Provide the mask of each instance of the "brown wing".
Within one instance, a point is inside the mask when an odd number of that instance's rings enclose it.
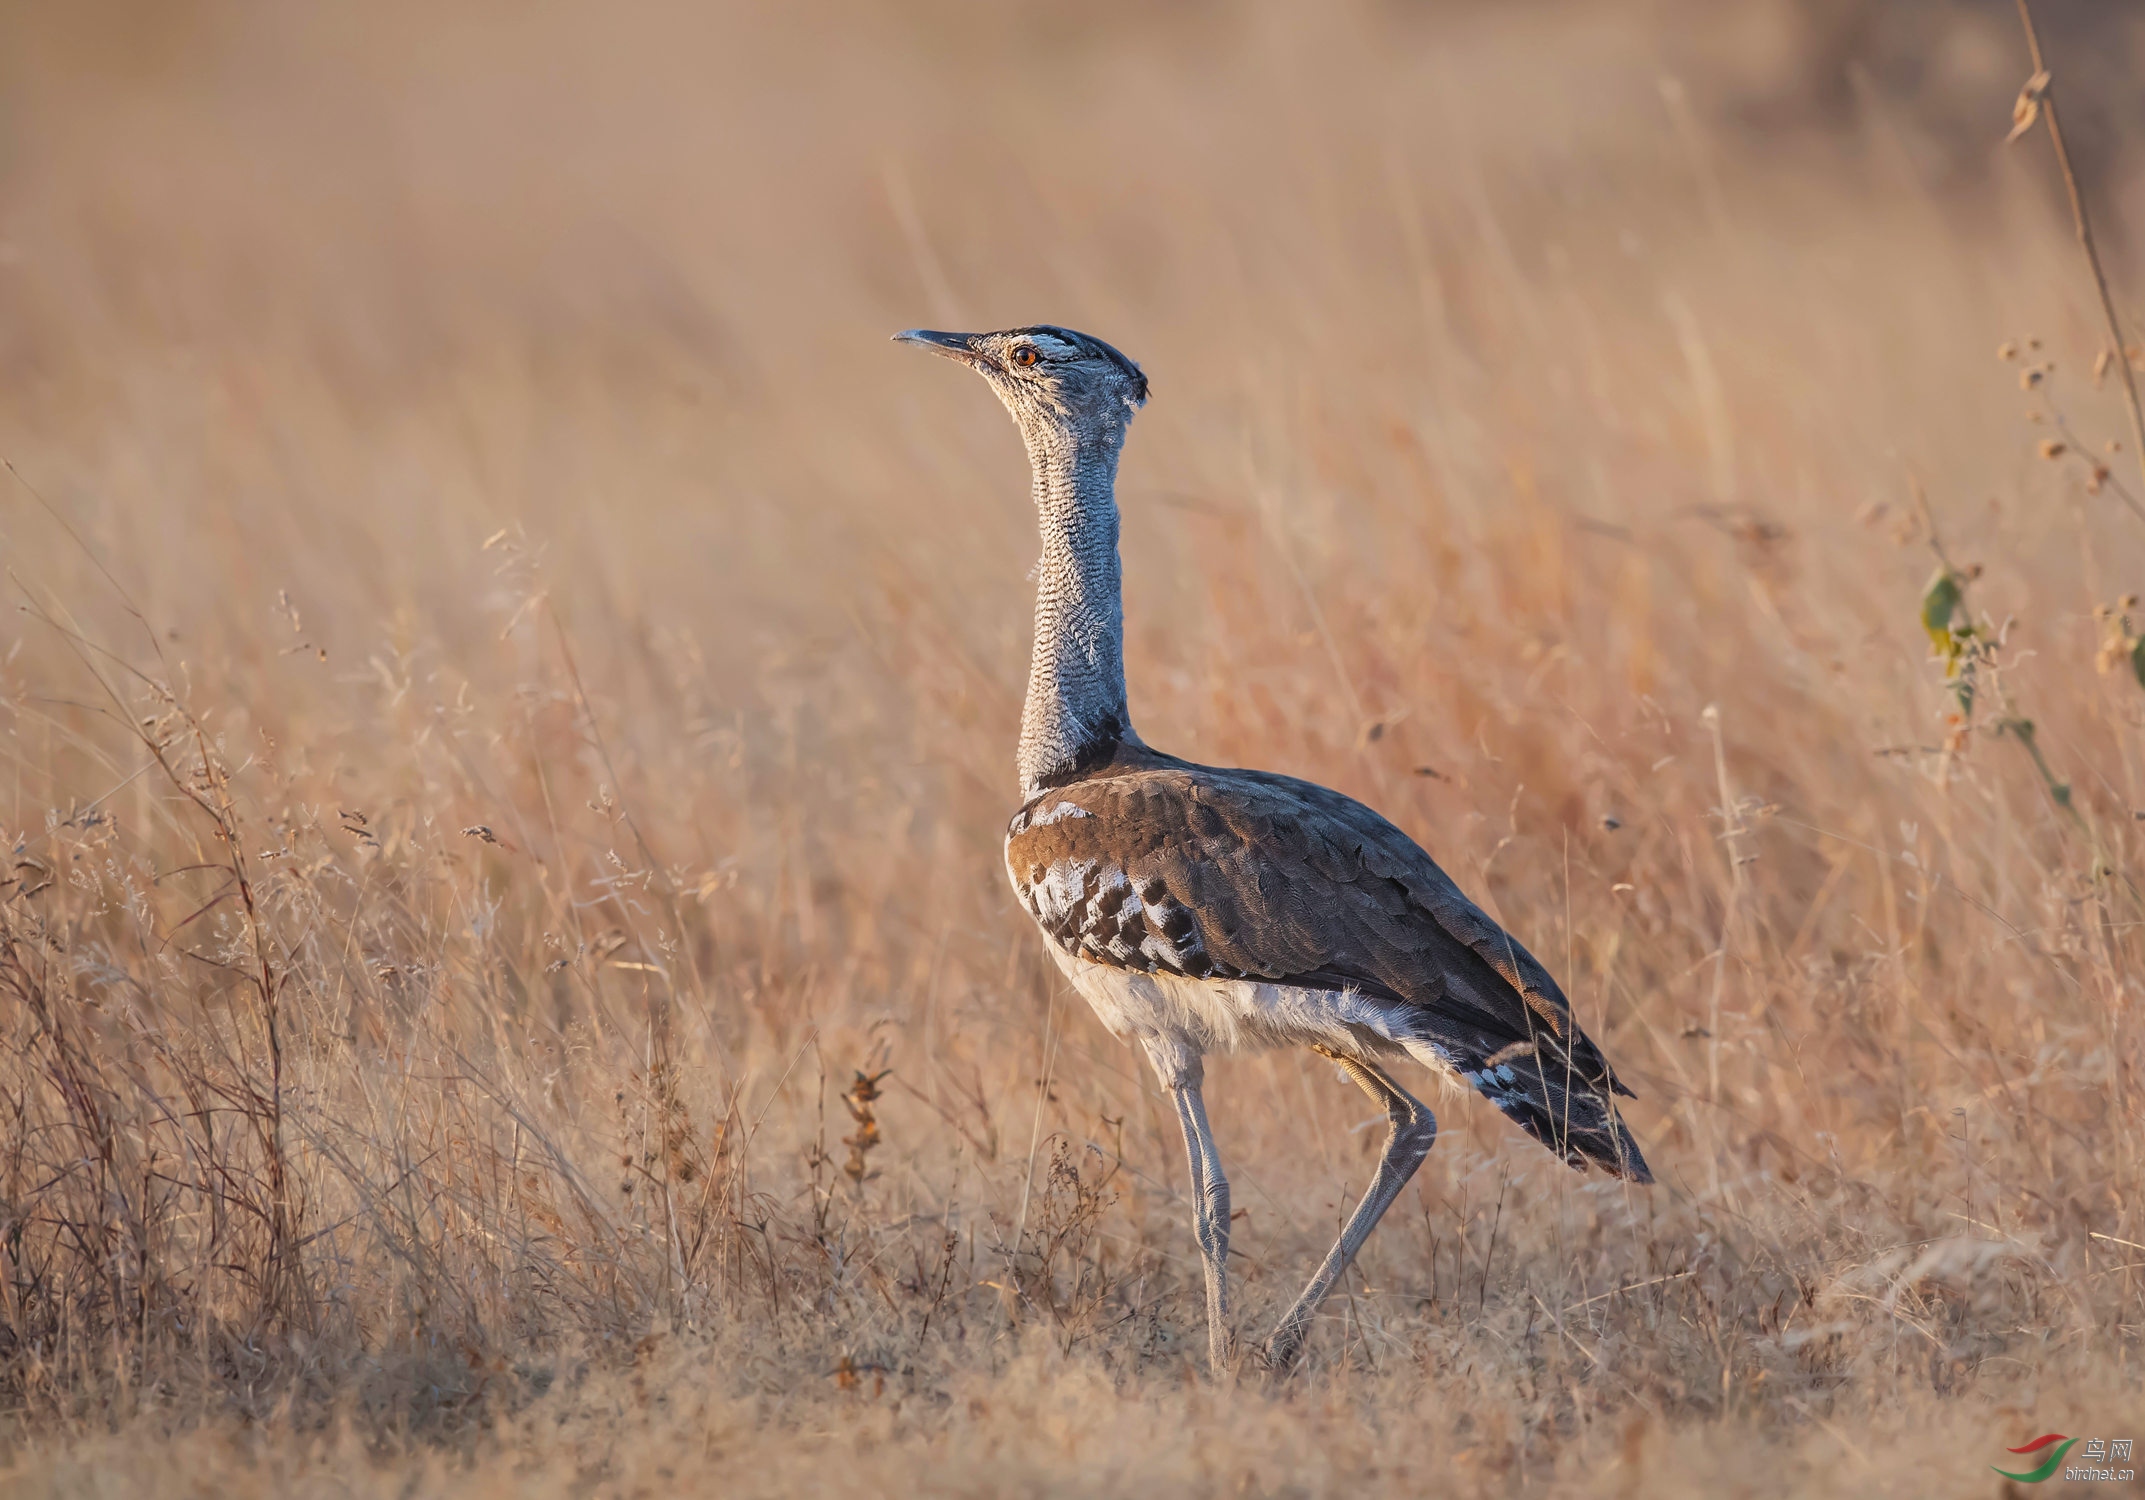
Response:
[[[1338,793],[1286,776],[1202,767],[1144,752],[1038,796],[1014,818],[1007,837],[1007,868],[1031,913],[1061,946],[1099,962],[1197,977],[1250,977],[1309,988],[1351,988],[1404,1003],[1419,1036],[1511,1117],[1576,1166],[1582,1158],[1647,1181],[1646,1168],[1608,1097],[1624,1090],[1595,1045],[1576,1027],[1563,993],[1538,960],[1470,901],[1418,845],[1376,812]]]

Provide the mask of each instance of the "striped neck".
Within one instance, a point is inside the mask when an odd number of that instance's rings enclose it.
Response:
[[[1118,516],[1113,484],[1124,434],[1123,422],[1110,422],[1102,429],[1039,424],[1025,431],[1043,548],[1038,568],[1034,645],[1018,750],[1018,766],[1024,800],[1108,757],[1122,740],[1133,739],[1126,700]]]

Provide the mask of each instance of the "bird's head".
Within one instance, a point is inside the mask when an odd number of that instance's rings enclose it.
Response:
[[[1060,435],[1079,439],[1119,440],[1133,413],[1147,400],[1148,380],[1134,362],[1104,341],[1063,327],[1041,325],[996,332],[969,334],[912,329],[893,336],[896,342],[913,344],[964,363],[984,377],[1027,437],[1034,439]]]

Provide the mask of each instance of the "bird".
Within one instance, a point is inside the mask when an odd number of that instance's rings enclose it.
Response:
[[[1567,998],[1542,963],[1469,898],[1422,847],[1381,814],[1342,793],[1282,774],[1201,765],[1148,747],[1128,714],[1116,475],[1127,431],[1150,394],[1142,368],[1103,339],[1051,324],[980,333],[909,329],[893,338],[963,363],[984,379],[1011,415],[1027,450],[1041,537],[1031,662],[1016,755],[1022,802],[1007,826],[1003,853],[1013,889],[1065,976],[1115,1038],[1140,1047],[1172,1102],[1186,1142],[1195,1232],[1204,1275],[1210,1373],[1220,1379],[1241,1367],[1229,1299],[1230,1192],[1202,1097],[1206,1056],[1302,1046],[1330,1060],[1384,1111],[1388,1127],[1377,1171],[1326,1257],[1263,1345],[1246,1351],[1284,1374],[1298,1361],[1315,1312],[1431,1149],[1438,1129],[1433,1112],[1392,1077],[1387,1065],[1409,1060],[1476,1091],[1568,1164],[1647,1184],[1653,1177],[1613,1098],[1632,1095],[1576,1021]]]

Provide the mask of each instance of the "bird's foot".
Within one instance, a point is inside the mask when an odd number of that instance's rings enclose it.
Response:
[[[1281,1378],[1291,1374],[1295,1368],[1304,1343],[1304,1329],[1284,1323],[1267,1341],[1255,1347],[1254,1354],[1260,1369],[1270,1377]]]
[[[1244,1365],[1247,1351],[1239,1342],[1233,1330],[1221,1330],[1210,1335],[1209,1354],[1209,1376],[1219,1384],[1233,1380]]]

